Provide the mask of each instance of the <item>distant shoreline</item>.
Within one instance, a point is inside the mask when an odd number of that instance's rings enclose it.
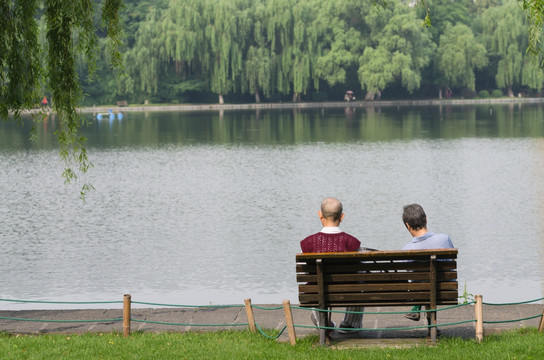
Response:
[[[504,104],[513,103],[544,103],[544,98],[501,98],[499,99],[446,99],[420,100],[366,101],[357,101],[347,102],[343,101],[331,102],[307,102],[263,103],[241,104],[198,104],[176,105],[164,105],[116,106],[102,106],[81,108],[81,112],[88,113],[95,113],[108,112],[109,109],[125,112],[160,111],[182,111],[239,110],[278,109],[327,108],[359,107],[417,106],[452,105]]]
[[[240,104],[206,104],[154,105],[139,105],[119,106],[115,105],[107,106],[83,107],[78,110],[82,113],[106,113],[111,109],[114,113],[123,112],[148,112],[171,111],[203,111],[248,110],[275,109],[335,108],[356,107],[380,107],[403,106],[434,106],[447,105],[451,106],[468,105],[517,104],[530,103],[544,103],[544,97],[538,98],[511,98],[469,99],[440,99],[418,100],[392,100],[368,101],[364,100],[348,102],[342,101],[330,102],[306,102],[262,103]],[[37,112],[41,109],[35,109],[29,112]]]

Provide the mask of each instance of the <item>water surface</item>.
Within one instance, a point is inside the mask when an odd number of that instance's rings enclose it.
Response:
[[[541,105],[500,105],[491,106],[407,107],[205,112],[173,112],[125,113],[123,119],[95,121],[90,114],[85,131],[89,156],[94,166],[84,178],[96,188],[83,203],[78,196],[79,184],[63,185],[54,132],[56,125],[54,117],[39,125],[37,141],[28,141],[29,122],[23,128],[11,123],[0,123],[0,242],[2,249],[0,298],[63,301],[100,301],[121,300],[124,293],[132,293],[133,300],[175,304],[238,304],[248,297],[255,303],[298,302],[293,260],[302,238],[321,229],[316,211],[323,196],[336,196],[343,201],[346,217],[341,227],[361,240],[364,246],[387,250],[398,249],[411,240],[400,219],[403,204],[419,202],[427,211],[430,231],[448,233],[459,250],[460,291],[484,295],[484,302],[525,301],[543,296],[544,125]],[[57,307],[53,305],[1,303],[2,308]]]

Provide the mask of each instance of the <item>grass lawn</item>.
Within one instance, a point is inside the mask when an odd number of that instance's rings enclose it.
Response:
[[[542,359],[544,355],[544,333],[540,333],[535,329],[522,329],[485,337],[481,345],[473,340],[465,340],[458,338],[441,338],[437,346],[420,346],[400,349],[392,348],[337,349],[319,346],[317,336],[311,336],[299,339],[296,346],[268,339],[259,334],[253,334],[248,331],[230,331],[199,333],[194,332],[182,333],[135,333],[125,339],[121,334],[113,333],[77,335],[16,335],[0,334],[0,359],[233,359],[415,359],[419,360],[430,359]]]

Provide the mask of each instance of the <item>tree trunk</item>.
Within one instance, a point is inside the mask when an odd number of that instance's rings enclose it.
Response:
[[[300,99],[300,95],[296,93],[293,93],[293,96],[292,101],[294,102],[298,102]]]
[[[439,94],[438,95],[439,99],[442,99],[443,98],[442,89],[440,86],[439,90]]]
[[[222,94],[217,95],[219,96],[219,104],[223,105],[224,103],[224,99]]]
[[[366,93],[365,100],[374,100],[375,94],[375,92],[369,91]]]
[[[513,98],[514,96],[514,94],[511,86],[508,86],[507,93],[508,91],[508,97]]]
[[[255,99],[256,103],[260,103],[261,102],[259,93],[257,90],[255,93]]]

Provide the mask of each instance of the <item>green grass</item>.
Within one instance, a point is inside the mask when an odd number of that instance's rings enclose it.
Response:
[[[232,331],[201,333],[136,333],[127,338],[115,333],[74,335],[54,335],[16,336],[0,333],[0,359],[7,359],[415,359],[419,360],[430,359],[541,359],[544,353],[544,334],[534,329],[522,329],[485,337],[481,345],[473,340],[465,340],[458,338],[444,338],[435,346],[421,346],[401,349],[387,348],[336,349],[319,346],[317,337],[311,336],[299,339],[296,346],[268,339],[259,334],[253,334],[246,331]]]

